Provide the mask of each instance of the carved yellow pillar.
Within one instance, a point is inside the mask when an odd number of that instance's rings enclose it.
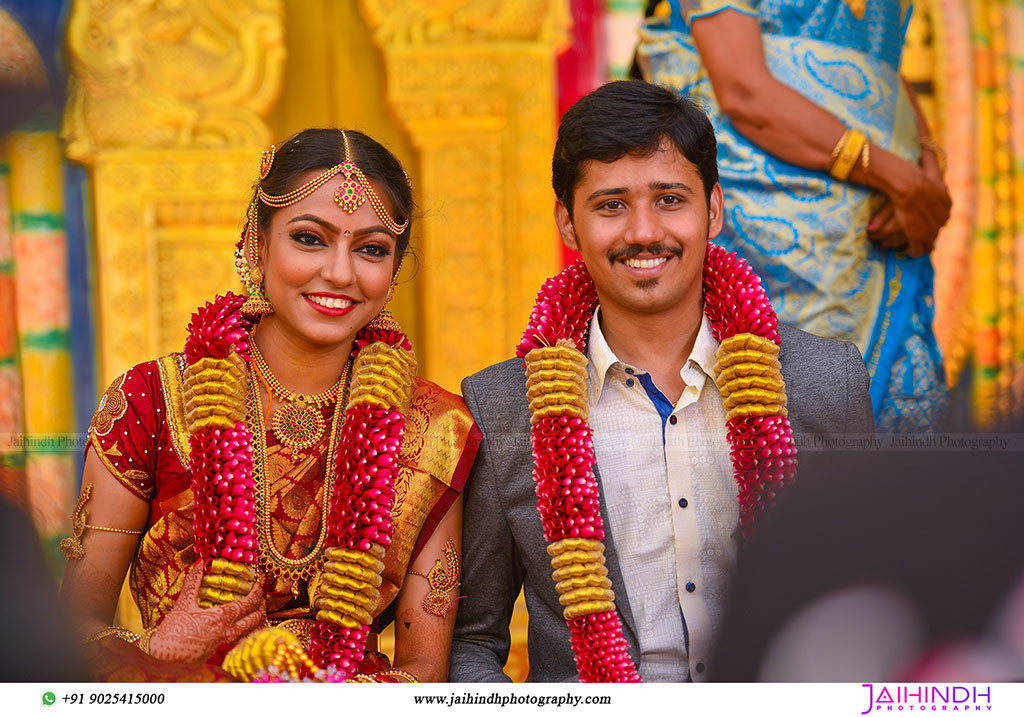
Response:
[[[68,157],[91,166],[97,271],[98,377],[101,386],[134,364],[183,347],[188,314],[217,291],[240,290],[233,269],[232,252],[257,169],[259,153],[271,140],[263,120],[278,97],[284,61],[282,0],[214,0],[168,3],[137,2],[130,0],[75,0],[69,20],[67,41],[71,75],[64,129]]]
[[[512,356],[540,283],[558,269],[558,251],[552,215],[553,197],[550,185],[550,164],[557,118],[554,55],[566,32],[568,17],[565,0],[361,0],[360,6],[386,62],[387,97],[419,153],[421,177],[413,177],[418,203],[425,214],[422,225],[420,292],[421,342],[417,349],[429,377],[456,391],[463,377],[489,364]]]

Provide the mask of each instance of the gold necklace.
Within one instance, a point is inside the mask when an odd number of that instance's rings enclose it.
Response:
[[[294,450],[309,448],[321,440],[325,426],[320,410],[336,397],[342,382],[342,376],[326,391],[308,396],[295,393],[285,388],[269,367],[251,335],[249,347],[252,367],[256,376],[266,387],[271,398],[276,398],[286,404],[272,413],[272,429],[277,440],[284,445]]]
[[[259,554],[259,563],[264,572],[269,572],[281,580],[292,583],[291,592],[296,598],[301,594],[300,581],[308,581],[322,566],[324,559],[323,551],[326,538],[330,506],[336,480],[336,453],[340,428],[344,421],[343,417],[351,376],[352,362],[351,358],[347,364],[343,379],[337,385],[335,412],[332,418],[330,437],[326,453],[327,464],[322,500],[320,527],[316,544],[303,558],[289,558],[281,554],[274,544],[271,526],[271,486],[266,474],[266,430],[262,405],[255,382],[250,381],[249,400],[249,415],[255,418],[255,430],[250,430],[254,437],[254,461],[253,474],[260,483],[257,490],[257,503]],[[251,351],[255,344],[250,344]]]

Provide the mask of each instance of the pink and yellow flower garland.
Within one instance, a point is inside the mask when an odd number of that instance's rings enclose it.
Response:
[[[536,491],[549,554],[581,681],[588,682],[639,682],[640,678],[623,635],[604,558],[604,529],[594,465],[593,434],[588,424],[586,350],[590,324],[598,303],[596,288],[581,260],[544,283],[516,353],[524,360],[530,405]],[[756,274],[739,257],[709,243],[704,265],[704,300],[715,338],[721,342],[716,368],[719,388],[728,411],[727,432],[736,479],[744,534],[748,534],[756,515],[770,505],[776,494],[795,475],[796,451],[785,407],[786,399],[778,357],[778,321]]]
[[[338,480],[331,496],[324,567],[315,585],[313,605],[319,612],[310,636],[310,660],[298,655],[288,663],[328,669],[331,681],[351,677],[362,658],[373,613],[378,601],[383,557],[393,534],[394,479],[405,430],[404,412],[411,396],[416,366],[409,342],[400,329],[373,321],[357,335],[352,385],[336,459]],[[256,489],[252,455],[253,437],[244,421],[247,387],[248,331],[252,323],[241,311],[244,298],[229,293],[200,308],[193,316],[186,345],[185,402],[190,434],[193,481],[195,548],[206,569],[200,596],[205,605],[222,604],[247,593],[255,576],[258,556]],[[240,644],[226,658],[223,666],[240,679],[252,679],[267,670],[282,654],[283,638],[257,634]],[[286,647],[292,654],[298,648],[289,643]]]

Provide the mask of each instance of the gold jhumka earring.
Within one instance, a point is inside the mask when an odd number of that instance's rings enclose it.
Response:
[[[247,217],[241,245],[236,249],[236,267],[247,297],[240,310],[245,314],[261,316],[273,313],[273,307],[264,295],[263,276],[258,265],[259,250],[258,213],[258,199],[254,198],[247,211]],[[276,147],[272,146],[262,152],[259,170],[259,180],[263,181],[269,174],[273,165]]]
[[[390,311],[387,310],[387,306],[393,297],[404,262],[404,255],[394,274],[389,290],[388,296],[382,309],[367,325],[367,329],[382,331],[401,331],[400,325]]]

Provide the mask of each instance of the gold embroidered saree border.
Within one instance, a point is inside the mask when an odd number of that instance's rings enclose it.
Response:
[[[184,408],[183,385],[180,361],[182,354],[170,354],[157,360],[162,386],[162,391],[171,442],[183,468],[189,469],[190,463],[190,450],[189,433]]]

